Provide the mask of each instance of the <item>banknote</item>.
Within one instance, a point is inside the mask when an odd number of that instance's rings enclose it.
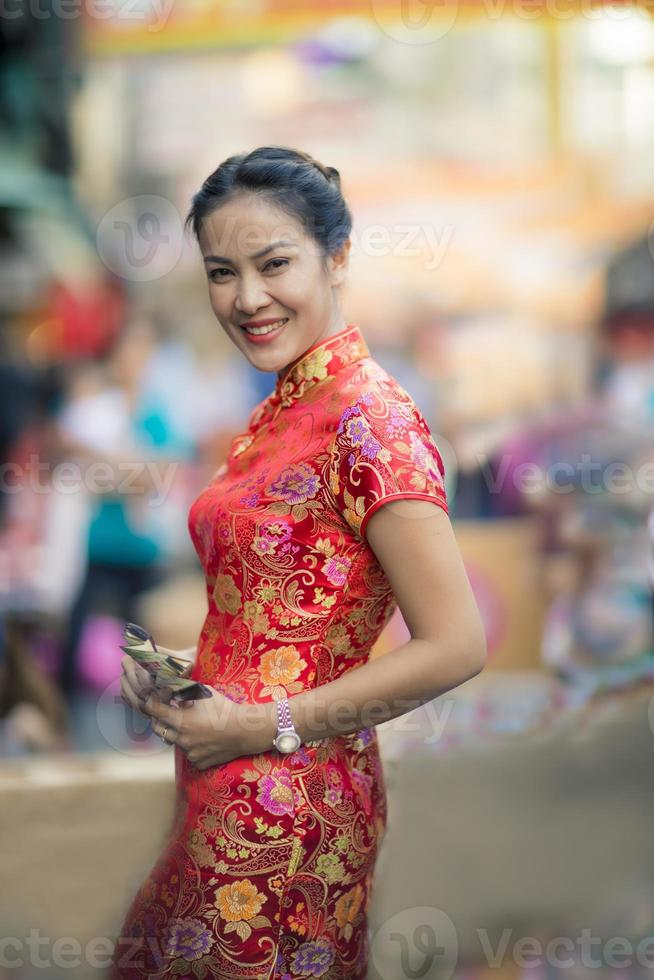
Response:
[[[212,696],[212,689],[190,678],[180,676],[192,662],[158,649],[153,636],[138,624],[126,623],[123,629],[124,644],[120,648],[144,668],[153,678],[156,686],[174,691],[174,697],[180,699],[198,699]]]

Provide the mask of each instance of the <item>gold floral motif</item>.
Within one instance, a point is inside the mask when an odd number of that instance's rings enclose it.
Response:
[[[252,630],[253,634],[265,634],[270,627],[269,617],[264,613],[262,604],[254,600],[249,600],[244,603],[243,612],[244,621],[249,625]]]
[[[360,910],[365,894],[361,885],[358,883],[337,900],[335,908],[335,915],[337,923],[347,937],[352,934],[353,924]]]
[[[266,898],[248,878],[244,878],[223,886],[216,890],[216,905],[223,919],[232,922],[252,919],[260,910]]]
[[[284,696],[285,690],[289,691],[294,689],[296,680],[307,666],[307,662],[301,657],[297,647],[292,645],[279,647],[262,655],[258,669],[263,684],[262,695]]]
[[[216,577],[213,593],[218,609],[222,612],[227,612],[234,615],[239,611],[241,599],[241,593],[236,585],[232,576],[228,574],[221,574]]]
[[[294,373],[298,379],[307,380],[324,380],[327,376],[327,367],[333,356],[332,352],[328,349],[323,347],[315,350],[307,355],[297,366],[294,370]]]

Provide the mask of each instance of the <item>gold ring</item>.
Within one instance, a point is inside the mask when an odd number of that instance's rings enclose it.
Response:
[[[170,744],[166,742],[166,734],[168,730],[168,727],[166,726],[160,736],[161,739],[168,744]]]

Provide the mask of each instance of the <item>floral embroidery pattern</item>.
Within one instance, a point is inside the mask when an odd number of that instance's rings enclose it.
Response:
[[[331,451],[329,482],[339,509],[354,532],[363,537],[368,519],[387,498],[409,497],[429,499],[447,513],[448,509],[444,478],[444,464],[423,416],[403,389],[388,380],[375,394],[367,393],[342,412]],[[408,440],[399,437],[400,431],[408,434]]]
[[[292,974],[298,976],[307,975],[313,977],[323,977],[334,961],[334,951],[331,943],[327,939],[314,942],[303,943],[293,955],[291,966]]]
[[[239,703],[265,703],[328,683],[364,663],[397,604],[364,534],[367,518],[388,498],[423,496],[447,511],[442,460],[424,420],[408,395],[371,357],[358,327],[351,325],[311,348],[280,377],[273,393],[252,411],[246,431],[232,441],[228,457],[189,510],[189,531],[206,576],[208,604],[192,675]],[[182,750],[175,748],[176,807],[173,833],[162,855],[133,898],[121,931],[109,980],[204,980],[295,980],[312,977],[328,980],[365,980],[368,954],[367,920],[372,874],[386,827],[386,791],[375,729],[371,727],[346,735],[309,742],[287,757],[272,748],[201,772],[191,768]]]
[[[332,358],[332,353],[328,348],[323,347],[316,350],[301,360],[297,370],[298,376],[305,380],[313,379],[324,380],[327,376],[327,368]]]
[[[260,894],[255,886],[247,878],[221,887],[216,891],[216,903],[222,917],[227,921],[234,922],[251,919],[258,913],[265,899],[265,895]]]
[[[317,494],[319,486],[319,476],[314,473],[310,464],[303,463],[286,467],[277,479],[267,489],[271,496],[279,498],[290,504],[297,504],[304,503]]]
[[[292,815],[294,811],[293,792],[290,773],[283,771],[264,775],[260,780],[257,801],[269,812],[277,815],[286,813]]]
[[[228,612],[234,614],[238,611],[240,603],[241,594],[234,581],[233,577],[229,575],[224,574],[217,576],[214,588],[214,597],[218,608],[222,612]]]
[[[208,952],[212,942],[211,934],[199,919],[194,918],[186,919],[177,918],[171,922],[169,936],[166,951],[168,955],[178,956],[187,961],[195,960]]]
[[[306,661],[302,659],[299,652],[295,646],[290,645],[275,649],[262,655],[260,664],[258,669],[264,686],[261,690],[261,695],[271,695],[275,700],[287,696],[287,692],[296,692],[302,689],[302,685],[295,683],[296,679],[307,665]]]

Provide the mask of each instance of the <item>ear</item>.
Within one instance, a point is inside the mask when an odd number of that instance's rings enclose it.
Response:
[[[341,285],[345,280],[349,265],[349,257],[351,246],[351,240],[347,239],[336,253],[328,257],[328,266],[331,286],[336,286]]]

